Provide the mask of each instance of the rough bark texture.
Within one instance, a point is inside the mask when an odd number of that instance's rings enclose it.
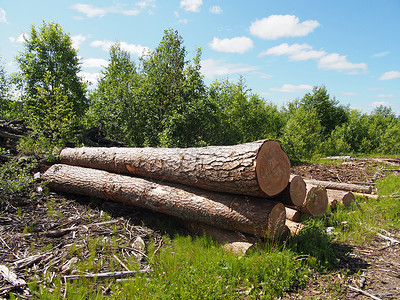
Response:
[[[295,209],[289,207],[285,207],[286,215],[286,219],[295,222],[299,222],[301,218],[301,212]]]
[[[256,241],[255,238],[244,234],[240,232],[237,232],[226,230],[202,223],[190,221],[183,222],[187,229],[193,233],[199,235],[206,235],[212,237],[216,241],[223,245],[223,249],[228,252],[232,252],[236,255],[245,255],[254,245]]]
[[[347,191],[356,192],[360,192],[369,194],[373,191],[371,186],[367,186],[352,184],[335,182],[327,181],[322,181],[309,179],[305,179],[306,184],[317,185],[324,187],[327,189],[345,190]]]
[[[288,184],[290,172],[290,161],[278,142],[273,140],[264,140],[255,142],[231,146],[214,146],[194,148],[66,148],[60,153],[61,163],[66,164],[87,167],[125,174],[130,174],[147,178],[199,187],[209,190],[260,197],[269,197],[279,194]]]
[[[353,193],[351,192],[341,190],[337,190],[327,189],[327,193],[329,201],[330,202],[334,201],[335,199],[338,203],[342,203],[345,207],[350,207],[351,203],[352,203],[355,201],[355,197]]]
[[[61,192],[73,193],[126,203],[189,220],[206,223],[220,228],[252,234],[264,237],[278,236],[285,221],[285,210],[283,204],[257,198],[217,193],[177,184],[160,184],[149,180],[111,173],[101,170],[58,164],[51,167],[43,174],[42,179],[49,180],[48,187]]]
[[[328,205],[328,198],[326,190],[324,187],[320,186],[307,185],[307,194],[303,205],[301,208],[302,212],[309,214],[313,216],[319,216],[325,213],[327,209]]]

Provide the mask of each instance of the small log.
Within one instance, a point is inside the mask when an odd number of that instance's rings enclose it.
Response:
[[[355,192],[359,192],[371,194],[372,192],[372,187],[370,186],[365,186],[346,183],[333,182],[329,181],[324,181],[309,179],[305,179],[303,180],[307,183],[305,184],[318,185],[324,187],[327,189],[345,190],[348,191]]]
[[[205,235],[209,236],[219,243],[223,245],[223,249],[227,252],[231,252],[237,255],[243,256],[253,247],[256,241],[255,238],[244,234],[240,232],[236,232],[222,229],[206,224],[197,222],[187,221],[183,223],[187,229],[191,232],[198,235]]]
[[[299,233],[304,227],[305,226],[301,223],[291,221],[287,219],[286,221],[286,225],[289,229],[291,236],[297,236]]]
[[[321,186],[316,186],[307,184],[307,194],[304,202],[302,207],[300,208],[303,213],[309,214],[313,216],[318,216],[322,215],[326,212],[328,204],[328,198],[327,193],[325,188]]]
[[[354,194],[351,192],[341,190],[337,190],[327,189],[327,191],[328,199],[330,203],[335,202],[336,199],[336,203],[341,203],[347,208],[351,206],[351,205],[355,200]],[[331,206],[333,209],[332,205],[331,203]]]
[[[238,231],[265,237],[273,237],[279,235],[285,221],[285,210],[283,204],[258,198],[212,192],[192,187],[176,184],[161,184],[145,179],[110,173],[106,171],[66,165],[58,164],[52,166],[43,174],[42,179],[49,181],[48,186],[57,191],[85,195],[124,203],[149,209],[174,216],[183,219],[206,223],[224,229]]]
[[[295,209],[285,206],[286,215],[286,219],[295,222],[299,222],[301,218],[301,212]]]
[[[230,146],[214,146],[194,148],[92,148],[85,147],[81,148],[67,148],[61,151],[60,155],[61,163],[104,170],[117,173],[132,175],[169,182],[179,183],[214,191],[260,197],[271,197],[277,195],[285,189],[289,181],[290,169],[290,160],[278,142],[273,140],[262,140],[254,142]]]
[[[372,199],[377,200],[379,197],[379,195],[373,194],[360,193],[354,192],[353,194],[356,196],[362,197],[368,199]]]

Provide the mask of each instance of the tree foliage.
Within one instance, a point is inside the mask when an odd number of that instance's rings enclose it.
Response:
[[[73,139],[75,134],[74,130],[78,126],[79,120],[84,114],[87,108],[86,87],[78,75],[80,67],[76,50],[72,46],[70,36],[64,32],[58,23],[43,23],[39,30],[32,25],[29,37],[25,39],[23,51],[18,55],[17,60],[20,70],[20,76],[23,81],[24,88],[22,97],[24,114],[29,124],[37,131],[38,135],[50,144],[61,145],[68,139]]]

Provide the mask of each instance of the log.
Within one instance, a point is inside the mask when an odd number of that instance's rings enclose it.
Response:
[[[286,225],[289,229],[291,236],[297,236],[299,233],[304,227],[304,225],[302,223],[294,222],[290,220],[286,220]]]
[[[328,204],[328,198],[327,193],[325,188],[321,186],[307,185],[307,192],[305,200],[302,207],[300,208],[303,213],[309,214],[313,216],[318,216],[322,215],[326,212]]]
[[[273,237],[279,235],[285,221],[285,210],[283,204],[257,198],[213,192],[177,184],[160,184],[146,179],[111,173],[101,170],[57,164],[51,167],[43,174],[42,179],[47,180],[50,188],[60,192],[73,193],[120,202],[149,209],[174,216],[183,219],[206,223],[220,228],[252,234],[263,237]]]
[[[353,193],[351,192],[341,190],[337,190],[327,189],[327,193],[328,197],[330,203],[335,201],[335,199],[337,203],[341,203],[347,208],[351,206],[351,202],[352,203],[355,201],[355,197]],[[332,205],[331,203],[331,206],[333,209]]]
[[[303,205],[306,195],[306,185],[302,177],[298,175],[291,175],[290,180],[287,186],[281,193],[276,196],[271,198],[271,200],[283,203],[284,205],[299,208]]]
[[[259,197],[272,197],[283,191],[289,182],[290,168],[290,160],[278,142],[273,140],[263,140],[254,142],[231,146],[214,146],[194,148],[92,148],[85,147],[81,148],[64,148],[60,154],[61,163],[104,170],[117,173],[132,175],[169,182],[180,183],[191,186],[203,188],[208,190]]]
[[[236,232],[222,229],[209,225],[202,223],[190,221],[187,221],[183,223],[187,229],[191,232],[198,235],[206,235],[211,237],[215,241],[223,245],[223,249],[227,252],[231,252],[237,255],[245,255],[254,245],[257,240],[253,237],[244,234],[240,232]]]
[[[336,182],[327,181],[323,181],[310,179],[305,179],[303,180],[307,183],[305,184],[318,185],[324,187],[327,189],[345,190],[347,191],[356,192],[360,192],[370,194],[372,193],[372,187],[368,186],[357,185],[353,184]]]
[[[379,197],[379,195],[374,194],[370,194],[360,193],[354,192],[353,194],[356,196],[362,197],[363,198],[377,200]]]
[[[301,217],[301,212],[295,209],[285,206],[286,215],[286,219],[291,221],[298,222],[300,221]]]

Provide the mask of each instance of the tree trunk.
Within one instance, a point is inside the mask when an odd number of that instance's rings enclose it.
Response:
[[[223,245],[223,249],[228,252],[232,252],[236,255],[244,255],[253,247],[256,240],[255,238],[244,234],[240,232],[229,231],[206,224],[197,222],[189,221],[185,221],[184,224],[187,229],[191,232],[198,235],[206,235],[212,237],[214,240]]]
[[[309,179],[305,179],[306,184],[317,185],[324,187],[327,189],[344,190],[354,192],[360,192],[370,194],[372,191],[372,187],[345,183],[326,181],[322,181]]]
[[[116,201],[153,210],[188,220],[210,224],[224,229],[238,231],[265,237],[270,237],[279,235],[285,221],[285,210],[283,204],[257,198],[217,193],[177,184],[161,184],[144,179],[110,173],[105,171],[59,164],[51,167],[43,174],[42,179],[49,180],[48,187],[58,191],[78,194]]]
[[[271,198],[271,200],[283,203],[284,205],[297,207],[299,208],[303,205],[306,195],[306,185],[304,181],[301,176],[295,175],[290,175],[290,181],[285,189],[280,193],[276,196]]]
[[[325,188],[321,186],[315,186],[307,184],[307,194],[305,200],[301,209],[302,212],[314,216],[318,216],[322,215],[326,212],[328,204],[328,200],[327,193]]]
[[[288,184],[290,172],[290,161],[278,142],[273,140],[263,140],[255,142],[231,146],[214,146],[194,148],[66,148],[60,153],[61,162],[65,164],[95,168],[117,173],[128,174],[169,182],[173,182],[203,188],[208,190],[259,197],[271,197],[280,193]]]
[[[341,190],[337,190],[327,189],[327,193],[328,197],[330,203],[335,200],[339,203],[342,203],[346,208],[350,207],[351,203],[353,203],[355,201],[355,197],[353,193],[351,192]],[[332,209],[333,208],[332,205],[331,205]]]

